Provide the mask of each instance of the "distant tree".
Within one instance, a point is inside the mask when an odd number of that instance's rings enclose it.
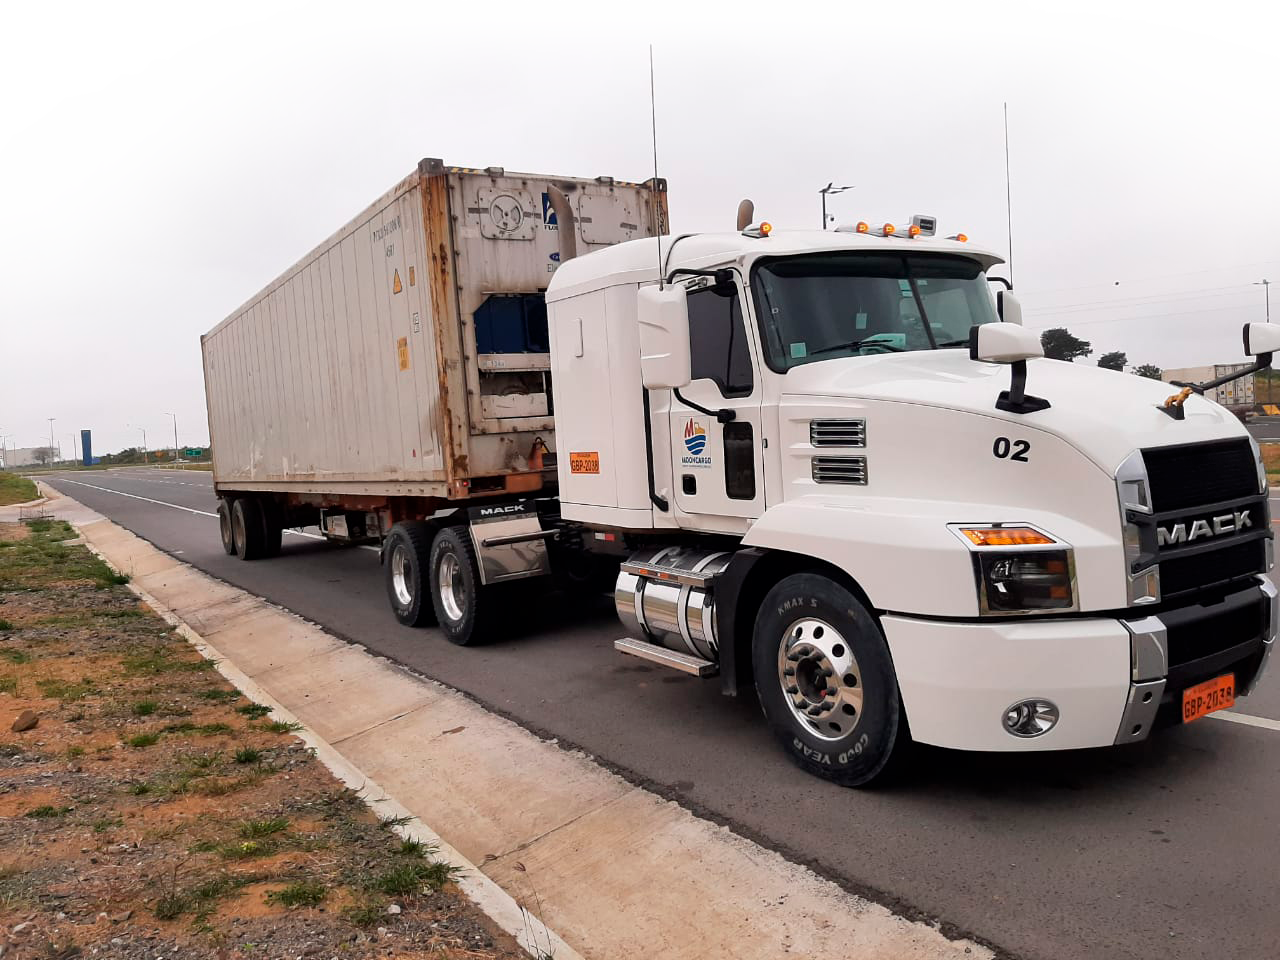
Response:
[[[1162,380],[1162,369],[1152,364],[1143,364],[1132,367],[1131,373],[1137,376],[1158,380]]]
[[[1084,357],[1092,354],[1092,347],[1090,342],[1082,340],[1070,334],[1066,328],[1051,328],[1041,333],[1041,342],[1046,357],[1070,362],[1079,357]]]
[[[1113,351],[1102,355],[1099,359],[1097,365],[1102,368],[1117,371],[1122,371],[1127,363],[1127,356],[1125,352],[1121,351]]]
[[[47,465],[55,459],[56,455],[56,451],[50,447],[41,447],[32,449],[32,457],[41,465]]]

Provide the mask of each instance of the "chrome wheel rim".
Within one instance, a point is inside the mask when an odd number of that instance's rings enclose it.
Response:
[[[224,545],[234,547],[234,536],[229,511],[224,508],[219,511],[220,531]]]
[[[407,608],[412,604],[414,595],[412,584],[412,571],[409,559],[408,553],[403,544],[396,544],[393,549],[390,564],[393,589],[398,603]]]
[[[808,732],[825,741],[840,741],[855,730],[862,714],[864,698],[860,668],[849,644],[831,624],[817,618],[805,618],[793,622],[786,630],[779,645],[778,678],[788,707],[793,715]]]
[[[450,620],[458,621],[463,620],[466,594],[462,576],[461,566],[456,556],[450,553],[444,553],[440,560],[438,572],[438,584],[442,607]]]
[[[242,511],[238,511],[233,508],[230,523],[231,523],[232,541],[233,545],[238,551],[245,542],[245,536],[243,515]]]

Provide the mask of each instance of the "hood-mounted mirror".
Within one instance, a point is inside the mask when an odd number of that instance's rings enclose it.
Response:
[[[1010,413],[1025,414],[1048,409],[1051,405],[1047,399],[1026,395],[1027,359],[1043,357],[1043,348],[1038,336],[1013,322],[1002,321],[971,326],[969,342],[970,358],[976,361],[1007,364],[1011,367],[1011,385],[1009,390],[1000,393],[995,404],[996,408]]]

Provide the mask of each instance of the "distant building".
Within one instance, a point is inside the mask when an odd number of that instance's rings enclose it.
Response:
[[[48,459],[50,463],[61,459],[60,447],[49,448],[46,444],[38,447],[22,448],[7,448],[3,454],[3,464],[6,468],[26,466],[39,465],[40,461],[35,455],[37,451],[53,449],[53,456]]]
[[[1163,370],[1162,379],[1167,382],[1201,383],[1216,379],[1252,366],[1252,363],[1236,363]],[[1205,395],[1222,406],[1252,406],[1255,402],[1255,379],[1253,373],[1208,391]]]

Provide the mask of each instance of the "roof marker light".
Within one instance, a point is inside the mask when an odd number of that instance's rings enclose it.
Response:
[[[772,232],[772,227],[770,223],[766,221],[762,221],[760,225],[760,232],[762,236],[766,237]]]
[[[869,224],[864,221],[859,221],[856,226],[856,232],[860,234],[867,234],[870,230]]]
[[[883,235],[887,237],[896,234],[896,227],[891,223],[886,223],[883,227]]]
[[[921,229],[919,225],[912,224],[908,229],[908,235],[912,238],[918,237],[921,233]]]
[[[967,242],[968,238],[966,234],[962,233],[959,233],[946,239],[948,239],[960,242]]]

